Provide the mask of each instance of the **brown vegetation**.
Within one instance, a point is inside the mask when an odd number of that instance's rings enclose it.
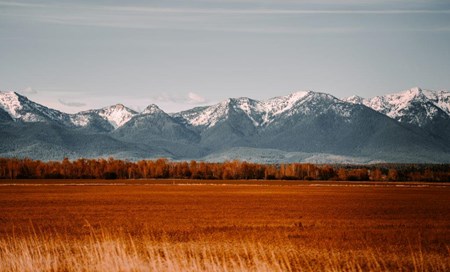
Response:
[[[218,180],[243,179],[288,180],[320,180],[361,181],[427,181],[450,182],[450,164],[432,165],[400,164],[354,165],[317,165],[305,163],[275,164],[261,164],[238,161],[231,161],[220,163],[189,161],[191,162],[173,162],[166,159],[150,160],[145,160],[134,162],[111,159],[80,159],[73,161],[66,159],[60,162],[56,161],[45,162],[26,159],[0,159],[0,179],[130,179],[148,179],[152,178],[165,179],[214,179]]]
[[[337,183],[280,183],[276,186],[236,185],[155,185],[143,183],[139,185],[99,185],[87,182],[69,185],[0,185],[0,271],[234,271],[335,271],[339,270],[352,271],[448,271],[450,267],[450,207],[448,203],[450,196],[450,187],[446,185],[405,184],[400,187],[380,184],[376,186],[349,184],[342,186]]]

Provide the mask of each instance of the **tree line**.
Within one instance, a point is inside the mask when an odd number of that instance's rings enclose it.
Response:
[[[7,158],[0,158],[0,179],[155,179],[215,179],[219,180],[238,179],[285,180],[326,180],[349,181],[425,181],[450,182],[450,164],[386,164],[364,165],[338,165],[299,163],[268,164],[252,163],[244,161],[228,161],[219,163],[190,161],[176,162],[165,159],[149,160],[143,160],[135,162],[113,159],[85,159],[54,161],[43,162],[38,160]]]

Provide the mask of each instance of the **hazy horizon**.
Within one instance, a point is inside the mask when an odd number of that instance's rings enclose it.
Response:
[[[59,110],[63,112],[72,114],[82,112],[87,110],[91,110],[104,108],[120,104],[137,112],[141,112],[145,110],[145,108],[151,105],[155,104],[162,110],[168,113],[174,113],[190,109],[201,106],[211,106],[226,100],[230,98],[236,98],[247,97],[245,96],[238,97],[226,97],[219,101],[210,101],[206,100],[200,103],[189,102],[185,102],[184,106],[178,110],[174,111],[167,111],[164,107],[159,105],[158,102],[151,102],[143,107],[134,107],[120,101],[110,104],[104,104],[101,106],[90,108],[85,108],[87,104],[81,104],[77,102],[68,102],[58,98],[58,102],[62,105],[70,109],[73,109],[73,111],[70,110],[66,111],[57,107],[53,108],[54,109]],[[28,88],[22,91],[8,90],[4,91],[0,89],[0,92],[14,92],[26,97],[32,101],[39,103],[47,107],[52,108],[50,105],[46,105],[45,101],[42,103],[29,97],[35,95],[39,93],[30,88]],[[311,90],[304,90],[300,91],[296,91],[262,99],[258,101],[262,101],[277,97],[290,95],[297,92],[310,91],[321,93],[325,93],[327,92],[323,92]],[[196,93],[188,93],[187,97],[183,99],[190,100],[205,99],[201,97],[196,97]],[[403,90],[398,91],[395,93],[399,93],[404,91],[408,91],[412,89],[419,88],[423,90],[429,90],[429,89],[416,86]],[[180,98],[172,98],[174,103],[181,102],[175,99],[182,99]],[[351,96],[345,97],[334,97],[341,99],[349,98]],[[361,97],[357,92],[353,95]],[[447,90],[431,90],[434,91],[449,91]],[[79,110],[79,108],[84,108],[86,109]],[[164,101],[161,105],[165,105]],[[327,93],[327,94],[334,95],[331,93]],[[250,97],[246,98],[255,99]],[[87,96],[86,99],[90,99]],[[368,96],[363,98],[369,98]]]

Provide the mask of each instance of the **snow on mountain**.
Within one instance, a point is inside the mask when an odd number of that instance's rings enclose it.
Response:
[[[13,120],[19,120],[25,122],[44,122],[53,121],[64,124],[70,124],[70,119],[69,114],[64,113],[44,106],[29,100],[29,99],[15,92],[0,92],[0,107],[4,110],[10,115]]]
[[[140,114],[147,115],[148,115],[160,113],[164,113],[157,105],[153,104],[150,105],[146,107],[146,109]]]
[[[422,90],[422,91],[427,98],[450,116],[450,92],[446,91],[438,91]]]
[[[401,92],[367,99],[357,96],[353,96],[340,100],[329,94],[309,91],[300,91],[284,96],[275,97],[262,101],[254,100],[246,97],[236,98],[230,98],[212,106],[200,107],[170,115],[183,123],[196,127],[209,128],[233,116],[244,116],[249,119],[255,128],[268,126],[276,120],[287,118],[296,114],[309,115],[313,114],[317,115],[325,113],[331,110],[342,117],[349,118],[352,112],[352,107],[347,103],[356,104],[362,104],[401,122],[422,126],[431,120],[446,118],[450,118],[450,92],[423,90],[417,87]],[[26,122],[43,122],[54,121],[68,126],[85,127],[94,124],[110,128],[106,130],[116,129],[122,126],[135,116],[159,113],[163,112],[158,106],[153,104],[149,106],[142,112],[138,113],[126,107],[122,103],[100,109],[86,111],[75,114],[68,114],[57,111],[31,101],[16,92],[0,92],[0,108],[10,115],[13,120],[20,120]]]
[[[448,116],[450,116],[450,92],[441,91],[439,92],[428,90],[423,90],[417,87],[401,92],[382,96],[377,96],[372,98],[366,99],[355,96],[350,97],[344,100],[351,103],[362,104],[401,122],[422,126],[429,121],[438,118],[444,113]]]
[[[255,127],[260,126],[262,123],[262,114],[264,111],[261,102],[246,97],[243,97],[239,98],[234,98],[228,99],[229,103],[228,104],[231,109],[236,112],[243,112],[251,121]]]
[[[79,113],[78,114],[74,114],[70,116],[70,119],[73,124],[78,127],[84,127],[89,125],[92,121],[92,119],[90,115],[89,114]]]
[[[180,115],[188,121],[188,123],[194,126],[204,126],[209,127],[213,126],[222,119],[226,118],[229,109],[229,105],[230,99],[222,102],[218,104],[208,107],[204,108],[204,110],[182,112]]]
[[[344,101],[345,101],[355,104],[363,104],[364,100],[364,98],[357,95],[354,95],[344,99]]]
[[[126,107],[122,104],[117,104],[112,106],[111,106],[100,109],[94,111],[97,113],[103,118],[109,122],[115,128],[119,127],[128,122],[131,118],[137,114],[138,113]]]
[[[208,128],[213,126],[219,122],[227,119],[230,115],[230,111],[240,112],[245,114],[252,122],[255,127],[262,126],[266,126],[273,122],[276,118],[286,115],[287,117],[297,113],[301,113],[308,114],[312,112],[314,106],[318,106],[322,101],[327,101],[327,108],[330,103],[345,103],[330,95],[322,93],[317,93],[310,91],[300,91],[284,96],[280,96],[263,101],[259,101],[244,97],[238,98],[231,98],[212,106],[196,108],[178,113],[173,116],[184,119],[187,123],[195,127],[204,127]]]
[[[138,113],[128,108],[122,104],[118,104],[98,109],[85,111],[74,114],[69,114],[61,112],[57,110],[51,109],[36,103],[21,95],[15,92],[0,92],[0,107],[14,120],[19,120],[25,122],[46,122],[53,121],[67,126],[86,127],[101,120],[105,120],[115,129],[119,128],[129,121],[133,117],[139,114]],[[146,114],[157,111],[161,111],[156,105],[152,105],[142,112],[142,114]]]
[[[228,99],[215,105],[197,108],[169,115],[153,104],[140,113],[131,110],[120,104],[100,109],[68,114],[42,106],[14,92],[0,92],[0,130],[2,137],[0,144],[1,153],[10,156],[32,156],[36,158],[64,157],[71,153],[75,157],[121,156],[136,158],[153,158],[161,154],[178,159],[198,158],[227,151],[231,148],[275,149],[280,151],[314,154],[329,154],[338,156],[365,157],[376,160],[403,162],[413,161],[446,162],[450,160],[449,136],[450,132],[450,94],[446,92],[435,92],[414,88],[400,93],[366,99],[355,96],[342,101],[329,94],[309,91],[298,92],[261,101],[244,97]],[[266,157],[265,153],[244,151],[245,156]],[[400,124],[391,118],[410,124],[419,124],[420,128]],[[379,114],[364,106],[354,104],[363,104],[389,116]],[[284,161],[287,157],[278,159]]]
[[[348,116],[348,112],[344,112],[344,108],[337,105],[343,104],[347,104],[344,102],[331,95],[325,93],[308,91],[309,92],[304,92],[296,93],[283,97],[285,101],[281,101],[283,102],[274,104],[277,105],[282,104],[281,110],[279,110],[279,106],[275,106],[275,111],[272,109],[269,122],[272,122],[273,119],[279,116],[287,117],[287,118],[296,114],[309,115],[313,114],[316,115],[325,113],[332,110],[337,114],[344,116]],[[279,100],[276,97],[275,100]],[[270,101],[274,99],[268,100]]]
[[[303,101],[304,102],[306,97],[314,93],[310,91],[301,91],[290,94],[286,96],[281,96],[269,99],[265,101],[261,102],[264,113],[264,124],[270,123],[273,118],[282,114],[288,111],[298,104]]]
[[[193,126],[211,127],[223,120],[227,119],[229,114],[230,110],[239,110],[244,112],[247,116],[251,117],[257,110],[257,106],[258,101],[252,100],[248,98],[230,98],[215,105],[207,107],[200,107],[178,113],[174,114],[174,117],[180,117],[184,119],[188,123]],[[253,120],[254,124],[257,125],[257,121]]]
[[[127,122],[134,116],[138,114],[138,113],[126,107],[122,103],[94,110],[90,110],[71,115],[71,120],[73,124],[77,126],[84,127],[90,124],[95,119],[96,115],[105,120],[112,125],[114,129],[120,127]]]
[[[21,117],[21,114],[18,112],[23,108],[19,100],[19,96],[14,92],[1,92],[0,95],[0,107],[2,107],[5,111],[9,113],[12,118],[16,118],[17,119]]]

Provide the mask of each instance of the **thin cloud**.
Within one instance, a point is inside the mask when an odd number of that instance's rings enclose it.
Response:
[[[222,14],[227,15],[237,14],[252,15],[261,15],[306,14],[341,14],[345,15],[354,14],[450,14],[450,9],[378,9],[278,9],[250,8],[246,9],[226,8],[188,8],[166,7],[136,6],[119,6],[97,5],[73,4],[59,3],[58,5],[52,4],[48,4],[24,2],[20,2],[0,1],[0,6],[6,6],[22,8],[47,8],[74,9],[83,9],[83,11],[112,11],[126,13],[144,13],[167,14],[195,14],[218,15]],[[359,4],[361,1],[355,1],[353,2]]]
[[[202,104],[207,102],[207,100],[203,97],[198,94],[197,94],[193,92],[189,92],[188,95],[189,100],[187,101],[191,104]]]
[[[211,17],[206,15],[193,16],[198,18],[192,22],[194,23],[180,22],[181,18],[188,19],[192,17],[187,14],[184,16],[173,14],[167,18],[155,17],[148,14],[122,14],[117,13],[103,13],[99,14],[95,13],[75,14],[70,16],[50,15],[38,16],[35,19],[41,22],[55,24],[77,26],[87,26],[109,28],[140,29],[150,29],[192,31],[225,32],[234,33],[276,34],[294,34],[347,33],[353,33],[367,31],[393,31],[448,32],[448,26],[404,29],[387,28],[377,29],[371,29],[366,26],[361,25],[345,26],[322,26],[304,27],[281,25],[262,26],[249,24],[236,26],[232,24],[225,24],[215,20],[211,21]],[[316,10],[312,11],[286,10],[286,14],[290,13],[293,14],[396,14],[421,13],[425,12],[434,13],[443,13],[450,14],[450,10],[388,10],[382,11],[364,10],[353,10],[349,11],[337,10]],[[184,10],[176,9],[149,9],[156,12],[170,12],[193,11],[189,9]],[[255,14],[258,12],[266,12],[274,14],[285,12],[281,10],[268,10],[266,11],[254,10]],[[225,12],[241,12],[234,10],[222,10]],[[212,9],[205,11],[214,12],[218,11]],[[172,20],[174,15],[176,20]],[[248,9],[244,12],[250,12]]]
[[[49,16],[37,19],[42,22],[65,25],[101,27],[112,28],[139,29],[154,29],[171,30],[194,31],[222,32],[237,33],[273,34],[300,34],[353,33],[366,31],[373,32],[381,31],[394,32],[412,31],[413,32],[450,32],[450,26],[423,27],[419,28],[414,27],[408,28],[370,28],[362,26],[338,27],[340,26],[318,27],[310,27],[276,26],[264,27],[252,26],[237,27],[215,26],[214,24],[208,25],[206,24],[191,26],[187,24],[176,24],[172,25],[159,22],[152,22],[142,21],[138,22],[130,20],[117,21],[113,18],[93,18],[92,16],[72,17]]]
[[[59,100],[57,101],[63,105],[70,107],[82,107],[86,106],[86,104],[81,102],[71,102],[65,101],[61,99],[57,99]]]
[[[285,34],[298,34],[321,33],[345,33],[362,31],[364,29],[358,26],[354,27],[316,27],[310,28],[288,27],[228,27],[209,25],[202,25],[190,26],[179,24],[174,25],[160,24],[154,24],[147,22],[134,22],[129,20],[118,22],[117,20],[106,18],[103,19],[87,17],[57,17],[53,16],[51,17],[40,18],[40,21],[50,23],[66,25],[102,27],[115,28],[138,29],[155,29],[172,30],[195,31],[225,32],[236,33]]]
[[[192,92],[188,92],[188,94],[183,96],[181,95],[173,95],[165,93],[161,94],[151,97],[152,100],[157,103],[176,104],[191,104],[198,105],[203,104],[208,102],[208,100],[204,97],[196,93]]]
[[[0,1],[0,6],[18,7],[25,8],[45,8],[49,7],[49,5],[32,3],[18,2]]]
[[[388,9],[372,10],[368,9],[362,10],[353,9],[341,10],[299,9],[294,9],[290,10],[286,9],[231,9],[211,8],[207,9],[179,8],[166,8],[146,7],[114,6],[110,7],[106,6],[102,8],[106,10],[139,13],[166,13],[189,14],[239,14],[252,15],[250,14],[258,15],[297,14],[341,14],[345,15],[352,14],[450,14],[450,10],[446,9],[439,10],[429,9]]]
[[[275,24],[261,26],[256,22],[266,16],[313,15],[378,15],[419,14],[450,14],[450,9],[340,9],[290,9],[276,8],[272,9],[256,8],[200,8],[166,7],[112,5],[73,4],[61,3],[44,12],[34,12],[30,15],[17,12],[14,16],[22,16],[46,23],[63,25],[112,28],[139,29],[148,29],[221,32],[237,33],[274,34],[291,34],[352,33],[366,31],[393,31],[448,32],[448,26],[432,27],[426,27],[422,29],[394,29],[390,28],[372,29],[362,25],[340,26],[335,25],[323,26],[303,27]],[[1,5],[32,9],[34,4],[23,2],[8,2],[0,1]],[[229,16],[243,17],[247,21],[251,17],[250,23],[241,24],[233,23],[229,20]],[[3,15],[12,16],[11,10]],[[64,11],[71,10],[69,15]]]

